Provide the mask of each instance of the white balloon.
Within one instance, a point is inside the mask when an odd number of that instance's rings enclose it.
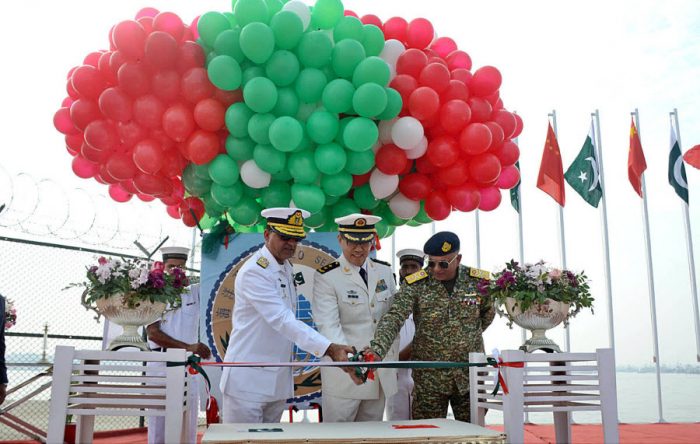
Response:
[[[408,159],[417,159],[423,156],[427,150],[428,146],[428,142],[426,137],[424,136],[418,144],[414,147],[406,151],[406,155]]]
[[[378,140],[383,144],[392,143],[391,133],[393,125],[399,118],[395,118],[390,120],[383,120],[379,122],[378,127],[379,135]]]
[[[420,210],[420,202],[412,200],[408,198],[401,193],[398,193],[390,200],[388,205],[393,213],[400,218],[405,219],[411,219],[417,215]]]
[[[404,53],[406,49],[404,45],[399,41],[395,39],[391,39],[386,41],[384,47],[379,56],[381,58],[385,60],[390,66],[393,65],[395,66],[398,59],[400,55]]]
[[[304,2],[297,0],[291,0],[284,5],[282,9],[284,10],[288,10],[298,15],[302,22],[304,31],[306,31],[310,23],[311,17],[310,9]]]
[[[420,142],[424,135],[424,130],[421,123],[413,117],[407,116],[399,119],[393,124],[391,134],[394,144],[405,150],[409,150],[417,146]]]
[[[369,182],[372,193],[377,199],[382,199],[389,196],[398,188],[399,180],[398,175],[387,175],[375,168],[372,172],[370,176]]]
[[[271,178],[270,174],[260,169],[253,159],[245,161],[241,166],[240,171],[241,180],[248,186],[255,189],[258,189],[266,187],[270,184]]]

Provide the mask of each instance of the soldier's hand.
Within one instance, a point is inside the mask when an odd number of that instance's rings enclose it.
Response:
[[[340,362],[348,362],[348,354],[352,355],[355,353],[355,349],[350,346],[332,343],[331,343],[326,351],[324,355],[330,357],[333,361]],[[341,367],[341,369],[347,373],[351,378],[356,385],[360,385],[364,383],[355,373],[355,367]]]
[[[204,344],[199,342],[194,344],[190,344],[187,348],[187,350],[199,356],[203,359],[209,359],[211,356],[211,352],[209,348]]]
[[[366,355],[369,354],[373,354],[376,358],[376,360],[382,360],[382,358],[378,353],[374,351],[371,347],[368,346],[363,349],[363,353]]]

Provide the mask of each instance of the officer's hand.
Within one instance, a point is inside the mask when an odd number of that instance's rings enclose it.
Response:
[[[348,362],[348,354],[352,355],[355,354],[355,349],[350,346],[332,343],[331,343],[326,351],[324,355],[331,357],[332,360],[338,362]],[[355,367],[341,367],[341,369],[347,373],[351,378],[356,385],[360,385],[364,383],[355,373]]]
[[[373,354],[376,358],[376,360],[382,360],[382,357],[376,352],[371,348],[368,346],[363,349],[363,353],[366,355],[369,354]]]
[[[199,356],[203,359],[209,359],[211,355],[211,351],[204,343],[199,342],[194,344],[190,344],[187,348],[187,351],[191,352]]]

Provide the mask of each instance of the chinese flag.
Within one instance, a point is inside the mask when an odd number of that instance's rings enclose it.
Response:
[[[695,168],[700,169],[700,144],[695,146],[686,152],[683,156],[684,161]]]
[[[551,124],[549,124],[547,136],[537,181],[537,187],[552,197],[562,208],[565,204],[565,194],[564,177],[562,163],[559,146]]]
[[[630,144],[628,156],[628,175],[631,185],[640,197],[642,197],[642,175],[647,167],[639,136],[635,125],[634,120],[631,121],[630,138]]]

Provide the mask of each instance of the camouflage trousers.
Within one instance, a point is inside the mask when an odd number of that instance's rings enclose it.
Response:
[[[447,417],[448,403],[451,405],[456,420],[470,422],[470,401],[469,392],[461,394],[457,388],[456,384],[454,384],[450,393],[433,390],[432,387],[423,387],[422,384],[416,384],[413,392],[412,415],[412,420],[420,419],[443,418]]]

